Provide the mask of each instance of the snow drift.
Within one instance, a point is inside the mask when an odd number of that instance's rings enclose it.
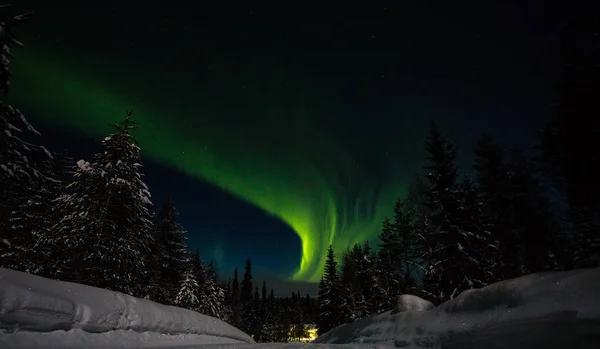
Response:
[[[316,339],[316,343],[378,343],[400,348],[441,348],[445,349],[492,348],[530,349],[535,348],[595,348],[600,342],[600,268],[563,272],[549,272],[534,274],[492,284],[480,289],[469,290],[435,308],[424,311],[402,311],[395,313],[391,311],[336,328]],[[419,306],[418,297],[403,297],[402,302],[412,302]]]
[[[0,268],[0,348],[50,347],[55,341],[60,342],[60,347],[76,347],[106,346],[112,343],[123,345],[124,341],[131,346],[168,344],[227,343],[255,343],[247,334],[218,319],[185,309],[159,304],[148,300],[136,298],[125,294],[74,283],[58,281],[8,269]]]

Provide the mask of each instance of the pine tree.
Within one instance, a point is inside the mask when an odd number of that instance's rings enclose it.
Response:
[[[344,322],[350,322],[367,317],[370,313],[378,312],[378,306],[376,305],[379,300],[376,294],[375,285],[378,281],[376,273],[375,255],[372,250],[367,240],[363,245],[357,243],[342,256],[341,276],[340,280],[343,287],[345,299],[343,309],[347,311],[344,315]]]
[[[275,290],[271,289],[268,297],[266,310],[266,314],[261,333],[261,342],[273,342],[278,341],[278,333],[279,319],[280,315],[279,312],[279,308],[274,295],[274,291]]]
[[[600,265],[600,181],[600,157],[597,151],[591,150],[597,148],[597,141],[600,137],[600,119],[594,116],[599,114],[598,95],[600,88],[600,54],[597,41],[600,24],[597,19],[598,3],[593,1],[585,1],[569,7],[569,12],[565,11],[564,31],[560,37],[560,56],[563,66],[561,79],[558,86],[558,93],[554,119],[547,123],[540,134],[540,145],[541,155],[538,160],[542,166],[543,172],[566,197],[570,233],[574,238],[575,267],[592,267]]]
[[[261,331],[263,325],[261,315],[261,301],[258,286],[255,286],[254,290],[253,299],[253,311],[255,315],[254,319],[253,328],[251,332],[253,334],[256,341],[261,341]]]
[[[241,306],[240,293],[238,273],[238,269],[235,267],[234,274],[234,278],[232,283],[231,300],[230,299],[231,316],[230,323],[234,326],[240,328],[241,318]]]
[[[552,224],[553,219],[549,209],[547,199],[539,183],[535,177],[533,165],[524,155],[521,151],[514,151],[509,168],[510,174],[510,191],[512,195],[511,199],[514,213],[515,225],[519,239],[521,250],[523,269],[522,273],[532,273],[550,269],[553,264],[553,243],[556,239],[557,233]]]
[[[225,292],[218,279],[214,265],[214,264],[211,260],[206,270],[206,276],[204,283],[201,287],[201,292],[199,310],[201,313],[227,321],[227,311],[225,303]]]
[[[178,221],[178,212],[172,200],[166,200],[161,208],[156,214],[154,218],[154,242],[156,247],[154,253],[157,260],[156,266],[157,278],[156,282],[160,287],[158,298],[153,300],[161,303],[168,304],[172,304],[178,291],[179,285],[184,276],[189,262],[189,257],[186,248],[186,241],[185,232]]]
[[[464,290],[475,287],[480,287],[486,285],[487,265],[480,256],[489,256],[489,245],[493,245],[489,238],[489,231],[477,223],[482,221],[482,216],[475,216],[479,211],[473,207],[467,207],[467,204],[478,206],[477,202],[469,202],[472,198],[470,185],[458,183],[458,172],[455,166],[456,146],[447,140],[437,126],[433,122],[427,141],[427,148],[429,164],[426,168],[429,172],[426,176],[431,188],[428,199],[428,217],[420,220],[427,222],[421,243],[421,249],[426,252],[424,261],[426,272],[424,279],[424,290],[430,299],[438,302],[454,297]]]
[[[267,314],[269,310],[269,306],[267,292],[266,282],[267,281],[263,280],[261,295],[260,302],[260,308],[258,311],[259,317],[259,321],[260,325],[258,327],[259,339],[263,342],[264,331],[267,325]]]
[[[457,224],[460,228],[459,243],[460,247],[459,250],[462,258],[458,259],[461,270],[465,275],[464,279],[467,283],[467,287],[463,289],[483,286],[492,282],[498,281],[498,277],[494,274],[498,267],[500,260],[498,257],[498,242],[494,238],[490,231],[491,225],[484,211],[484,203],[479,199],[479,194],[475,185],[466,175],[459,187],[460,198],[457,214]]]
[[[485,135],[478,139],[475,149],[475,163],[474,168],[477,174],[478,189],[484,206],[484,213],[490,223],[492,236],[498,241],[499,259],[498,268],[495,272],[498,280],[508,279],[521,275],[521,264],[518,232],[515,226],[515,217],[511,197],[511,175],[506,161],[504,149],[489,136]]]
[[[332,246],[330,245],[328,249],[325,265],[324,274],[319,285],[319,298],[318,302],[320,311],[318,321],[319,334],[322,334],[342,324],[344,320],[344,295],[338,274],[337,264]]]
[[[413,275],[413,266],[415,261],[419,256],[416,240],[415,230],[413,225],[415,213],[403,200],[397,200],[394,206],[394,220],[393,225],[395,241],[392,245],[394,253],[399,255],[400,260],[398,264],[401,268],[403,274],[403,278],[401,284],[406,288],[414,284]]]
[[[240,329],[245,332],[249,334],[255,334],[251,332],[255,329],[255,321],[254,304],[253,289],[252,268],[251,261],[248,259],[246,262],[244,276],[241,285],[240,301],[241,303],[241,318]]]
[[[47,234],[60,218],[53,209],[55,200],[61,196],[64,188],[64,179],[69,170],[71,159],[61,154],[54,154],[42,162],[44,172],[48,177],[44,184],[36,187],[27,193],[27,199],[11,212],[8,219],[9,225],[14,237],[11,241],[11,247],[10,252],[6,254],[6,261],[12,261],[7,267],[43,276],[49,276],[46,268],[50,260],[49,256],[51,252],[36,245],[41,236]]]
[[[178,292],[173,303],[179,307],[186,308],[195,311],[201,311],[200,306],[201,306],[199,297],[201,293],[201,289],[198,280],[197,276],[193,269],[190,265],[183,275]]]
[[[393,308],[395,304],[395,300],[401,291],[401,282],[398,271],[399,261],[401,255],[395,250],[396,246],[396,235],[391,222],[387,216],[383,223],[382,230],[378,237],[380,241],[377,259],[376,281],[377,285],[376,290],[379,292],[375,296],[375,311],[380,312],[389,310]]]
[[[0,184],[0,222],[4,222],[0,226],[0,266],[22,269],[29,269],[21,262],[30,258],[26,253],[33,243],[35,238],[29,231],[17,228],[13,230],[13,224],[4,224],[10,220],[12,213],[23,209],[37,211],[33,207],[40,197],[30,198],[41,190],[47,185],[51,185],[54,179],[44,171],[44,162],[52,159],[52,155],[43,147],[26,142],[20,137],[26,133],[36,136],[40,133],[31,125],[19,110],[0,100]],[[0,92],[8,93],[11,75],[10,70],[10,64],[13,57],[12,48],[23,46],[16,38],[12,31],[29,18],[31,14],[26,14],[10,17],[8,13],[10,6],[0,6],[0,15],[4,18],[0,24]],[[18,226],[24,222],[18,222]],[[34,202],[29,204],[30,199]]]
[[[140,150],[130,132],[138,126],[132,121],[130,111],[123,123],[114,126],[117,132],[103,139],[104,150],[94,156],[92,164],[83,160],[78,161],[74,180],[68,187],[71,193],[59,199],[57,208],[62,215],[60,222],[54,227],[52,232],[41,238],[41,244],[53,248],[54,274],[57,278],[142,296],[143,291],[140,283],[144,279],[145,259],[152,238],[150,233],[152,229],[148,207],[151,203],[148,188],[143,182],[140,170]]]

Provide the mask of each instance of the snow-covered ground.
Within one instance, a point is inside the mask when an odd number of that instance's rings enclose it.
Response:
[[[600,348],[600,268],[563,272],[550,272],[534,274],[496,283],[480,289],[467,291],[433,309],[428,302],[412,296],[401,299],[401,305],[396,310],[341,326],[315,339],[319,343],[375,343],[402,348],[424,348],[465,349],[469,348],[544,349]],[[425,311],[402,311],[402,307],[409,309],[430,309]]]
[[[91,348],[122,347],[125,343],[131,347],[195,345],[199,343],[253,343],[252,339],[240,330],[220,320],[185,309],[165,305],[119,293],[79,284],[52,280],[12,270],[0,268],[0,348]]]
[[[569,349],[598,348],[600,341],[600,268],[565,272],[554,272],[535,274],[497,283],[478,290],[471,290],[437,307],[414,296],[403,296],[394,310],[339,327],[318,338],[315,343],[257,344],[239,330],[219,320],[187,310],[163,305],[118,293],[72,283],[55,281],[15,271],[0,268],[0,349],[43,348],[179,348],[237,349],[298,348],[312,349],[323,348],[423,348],[456,349],[494,348],[519,349]]]

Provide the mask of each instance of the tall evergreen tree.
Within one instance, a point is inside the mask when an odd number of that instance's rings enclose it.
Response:
[[[274,290],[271,288],[268,298],[265,303],[267,304],[266,308],[265,317],[262,328],[261,333],[261,342],[273,342],[277,341],[277,329],[279,325],[278,320],[278,309],[274,294]]]
[[[173,304],[180,307],[189,309],[195,311],[201,311],[200,306],[200,298],[201,290],[198,278],[191,265],[188,265],[188,269],[183,273],[183,277],[180,282],[179,290],[173,302]]]
[[[261,311],[261,302],[259,290],[258,286],[255,286],[253,296],[253,311],[255,315],[253,320],[254,320],[253,328],[251,332],[253,334],[256,341],[261,341],[261,332],[263,324],[262,319],[260,315]]]
[[[160,285],[161,291],[154,300],[161,303],[168,304],[172,304],[178,291],[181,281],[184,277],[184,273],[187,271],[189,262],[189,255],[186,248],[186,241],[185,232],[179,222],[178,219],[179,214],[172,200],[166,200],[159,211],[154,215],[154,240],[155,248],[153,248],[157,262],[155,266],[157,275],[156,284]]]
[[[268,308],[269,307],[268,300],[266,282],[267,281],[263,280],[260,303],[260,308],[258,312],[259,316],[259,321],[260,325],[257,331],[259,334],[262,342],[263,331],[266,327]]]
[[[582,1],[563,9],[564,20],[564,30],[560,36],[562,67],[562,75],[558,88],[558,96],[555,112],[555,118],[546,124],[540,135],[540,145],[541,155],[539,159],[546,176],[552,179],[554,185],[563,192],[567,199],[568,205],[567,214],[575,241],[575,266],[580,267],[600,266],[600,181],[600,157],[597,151],[591,150],[597,148],[597,141],[600,137],[600,119],[594,116],[599,114],[598,93],[600,89],[600,52],[597,48],[600,28],[596,13],[600,10],[598,3],[594,1]]]
[[[398,254],[400,260],[398,264],[401,268],[401,272],[403,273],[403,279],[402,283],[405,288],[410,287],[413,283],[413,265],[415,261],[419,256],[416,240],[415,230],[413,226],[415,212],[401,200],[397,200],[394,206],[394,220],[393,224],[395,243],[393,244],[394,252]]]
[[[533,273],[551,269],[554,264],[554,257],[557,246],[553,246],[558,234],[556,227],[553,223],[553,217],[550,211],[547,199],[541,187],[539,181],[535,178],[533,165],[524,155],[521,151],[513,151],[510,167],[511,198],[514,214],[515,225],[519,239],[521,250],[523,273]]]
[[[241,306],[240,291],[238,274],[238,270],[236,267],[234,270],[234,278],[232,282],[232,287],[230,304],[231,312],[232,312],[230,322],[233,325],[240,328],[241,318]]]
[[[375,286],[378,281],[376,274],[375,255],[367,241],[362,245],[357,243],[343,255],[342,259],[341,276],[341,283],[343,287],[345,299],[345,304],[344,309],[347,313],[345,315],[344,322],[349,322],[364,318],[374,312],[378,312],[378,305],[375,303],[380,300],[376,297]]]
[[[42,162],[43,172],[47,174],[48,178],[42,185],[30,188],[26,194],[27,199],[11,212],[8,219],[8,227],[12,232],[11,249],[5,256],[5,265],[13,269],[24,271],[43,276],[48,276],[47,266],[49,262],[50,251],[36,244],[40,237],[50,232],[51,228],[56,224],[60,218],[54,209],[54,201],[62,195],[64,188],[64,180],[72,162],[71,159],[61,154],[53,154]],[[11,261],[10,265],[6,265],[8,261]]]
[[[400,295],[402,282],[398,268],[401,255],[396,249],[396,235],[393,226],[388,217],[384,219],[381,232],[379,235],[379,249],[377,259],[377,267],[375,275],[377,287],[375,288],[377,293],[374,297],[374,307],[376,312],[388,311],[394,307],[396,298]]]
[[[20,110],[0,100],[0,184],[0,222],[4,222],[0,226],[0,266],[22,269],[29,268],[21,261],[29,259],[31,255],[25,255],[35,238],[28,229],[13,229],[14,224],[5,224],[12,216],[14,211],[25,209],[31,211],[39,211],[37,205],[41,197],[30,197],[37,193],[42,194],[41,190],[47,185],[52,185],[52,178],[45,172],[44,163],[52,159],[52,155],[43,147],[25,141],[21,137],[27,134],[36,136],[40,133],[30,124]],[[0,6],[0,15],[4,18],[0,24],[0,92],[8,93],[11,75],[10,70],[10,63],[14,57],[12,50],[16,47],[24,46],[15,38],[14,29],[24,22],[30,17],[31,13],[14,16],[9,15],[10,6]],[[30,205],[29,200],[34,200]],[[21,221],[17,225],[25,223]]]
[[[218,318],[227,322],[228,316],[225,301],[225,292],[219,281],[213,262],[211,260],[206,270],[206,276],[204,283],[201,287],[201,293],[200,298],[199,311],[204,314]]]
[[[432,123],[426,146],[429,164],[426,168],[428,172],[426,176],[431,188],[427,203],[428,217],[421,220],[429,222],[425,228],[422,248],[426,253],[424,262],[426,270],[424,281],[424,291],[434,301],[441,301],[454,297],[467,288],[480,287],[486,284],[487,264],[483,261],[481,256],[489,256],[488,245],[489,232],[479,224],[481,217],[472,216],[477,210],[465,206],[470,198],[470,185],[462,186],[458,181],[458,172],[455,165],[456,147],[453,143],[448,141],[436,125]]]
[[[496,272],[498,280],[516,277],[521,274],[521,264],[518,232],[515,226],[515,213],[513,209],[511,191],[511,175],[509,169],[509,165],[506,161],[504,149],[489,136],[485,135],[478,139],[475,149],[475,162],[474,166],[477,176],[478,188],[484,207],[484,212],[491,226],[491,233],[498,242],[499,262]]]
[[[71,193],[59,199],[57,209],[64,215],[52,232],[42,237],[42,243],[53,248],[54,269],[56,277],[67,280],[136,295],[142,295],[140,281],[144,279],[144,257],[149,247],[152,226],[148,209],[151,204],[149,191],[143,181],[140,171],[140,150],[131,133],[138,126],[132,119],[129,111],[124,122],[113,126],[117,131],[103,140],[103,151],[95,155],[92,164],[83,160],[78,161],[74,181],[68,187]]]
[[[317,325],[319,329],[319,333],[322,334],[344,323],[344,294],[338,273],[337,263],[335,259],[335,255],[331,244],[328,249],[323,276],[319,285],[319,298],[318,302],[320,311]]]
[[[240,303],[241,301],[241,318],[240,329],[245,332],[249,334],[255,334],[251,332],[253,332],[255,324],[254,299],[253,294],[253,289],[252,266],[250,259],[246,261],[244,277],[241,284]]]

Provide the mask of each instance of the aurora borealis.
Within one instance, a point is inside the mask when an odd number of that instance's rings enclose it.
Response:
[[[303,17],[304,12],[273,18],[267,10],[240,8],[231,10],[202,7],[198,17],[180,8],[103,2],[102,8],[77,3],[59,5],[25,0],[17,8],[35,11],[35,17],[19,33],[26,47],[15,52],[13,102],[42,123],[100,139],[107,131],[107,124],[120,120],[129,109],[142,126],[137,133],[145,158],[216,187],[223,192],[256,207],[288,225],[300,239],[302,252],[295,264],[285,267],[293,280],[319,281],[328,244],[340,251],[354,243],[376,238],[382,219],[391,212],[393,200],[404,195],[408,181],[421,168],[423,138],[429,119],[439,120],[464,150],[462,161],[468,160],[469,147],[480,132],[489,132],[514,146],[525,142],[547,107],[542,87],[552,75],[549,62],[537,62],[547,44],[525,46],[522,32],[535,38],[535,29],[494,31],[490,22],[505,22],[506,17],[472,16],[459,8],[370,9],[366,13],[386,20],[340,21],[327,16]],[[288,232],[270,231],[255,239],[240,238],[240,244],[247,245],[246,258],[278,252],[257,249],[261,239]],[[166,183],[150,191],[180,191],[175,196],[183,198],[186,192],[175,183]],[[518,25],[525,26],[523,19],[500,4],[498,11]],[[194,224],[185,228],[192,234],[203,230],[202,223],[189,216],[181,218]],[[235,240],[211,248],[228,256],[228,248]],[[464,27],[446,30],[445,23],[465,21]],[[186,198],[183,212],[193,212],[193,198]],[[234,12],[226,22],[214,20],[228,11]],[[362,9],[341,10],[354,19]],[[260,263],[278,263],[276,258],[261,257]],[[427,14],[427,23],[417,20],[416,12]],[[520,82],[523,71],[533,78]],[[533,121],[524,124],[524,114]],[[535,62],[537,71],[528,71]]]

